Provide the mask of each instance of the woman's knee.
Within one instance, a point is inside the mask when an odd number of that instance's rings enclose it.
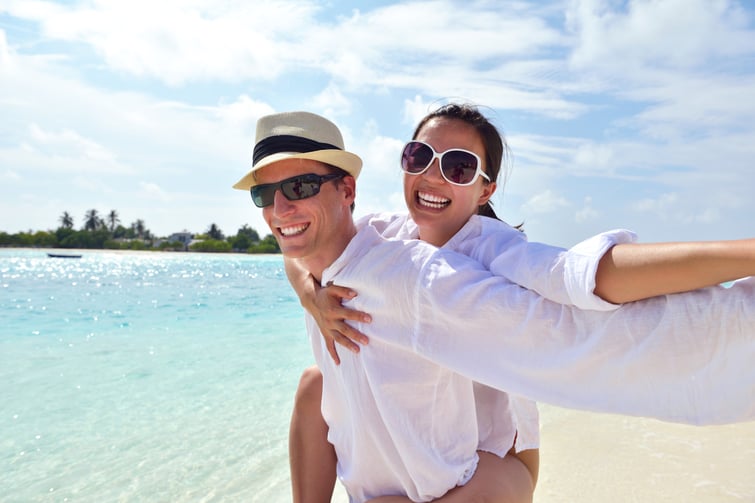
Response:
[[[321,401],[322,393],[322,375],[318,367],[312,366],[304,370],[300,379],[295,398],[296,405],[300,406],[316,404],[318,408]]]

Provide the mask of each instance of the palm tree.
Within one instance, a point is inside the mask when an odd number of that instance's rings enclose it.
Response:
[[[71,229],[72,228],[74,224],[73,217],[66,211],[64,211],[64,212],[59,219],[60,222],[62,227],[67,229]]]
[[[134,231],[136,234],[140,239],[144,237],[145,229],[145,225],[143,220],[139,219],[137,219],[131,226]]]
[[[209,238],[217,240],[224,240],[224,236],[222,232],[219,228],[215,223],[212,223],[207,231],[207,234]]]
[[[86,212],[85,219],[84,230],[95,231],[101,226],[102,220],[99,216],[97,209],[91,209]]]
[[[110,232],[112,233],[114,232],[116,227],[120,222],[120,220],[116,211],[117,210],[111,210],[107,217],[107,221],[109,225]]]

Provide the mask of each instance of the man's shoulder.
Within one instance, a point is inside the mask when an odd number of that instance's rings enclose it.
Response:
[[[384,233],[381,223],[374,225],[370,221],[363,228],[359,229],[352,243],[356,243],[358,248],[362,249],[365,253],[372,256],[377,255],[389,257],[395,256],[422,257],[427,257],[439,251],[438,248],[424,241],[417,239],[409,239],[398,237]]]
[[[400,213],[381,212],[366,215],[360,218],[356,222],[357,229],[361,229],[366,226],[370,226],[376,229],[381,236],[388,238],[410,239],[417,237],[416,225],[411,220],[407,213]]]
[[[373,225],[368,219],[358,228],[357,232],[339,257],[326,271],[326,276],[347,273],[352,274],[356,271],[368,273],[378,269],[388,268],[393,264],[395,269],[405,268],[432,255],[438,249],[428,243],[418,240],[405,240],[386,237],[381,232],[380,225]]]
[[[466,256],[449,249],[440,249],[426,242],[416,239],[404,239],[386,238],[373,226],[368,224],[360,228],[344,252],[323,277],[324,282],[337,277],[334,281],[355,281],[348,286],[356,287],[356,282],[368,284],[377,283],[385,287],[398,282],[412,283],[422,276],[442,274],[449,274],[459,270],[471,270],[483,268],[480,264]]]
[[[526,235],[502,221],[484,216],[473,215],[462,228],[444,247],[474,258],[480,261],[480,255],[485,253],[488,248],[497,249],[504,245],[527,240]]]

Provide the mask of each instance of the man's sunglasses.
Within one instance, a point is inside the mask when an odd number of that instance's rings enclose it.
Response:
[[[404,172],[411,175],[420,175],[428,169],[436,158],[439,160],[440,170],[443,177],[449,183],[460,186],[467,186],[473,184],[479,175],[489,181],[489,177],[482,169],[482,164],[478,155],[473,152],[462,149],[450,149],[440,153],[436,152],[429,144],[419,141],[409,141],[404,148],[401,157],[401,166]]]
[[[262,208],[273,204],[276,190],[280,190],[283,195],[290,201],[294,201],[309,198],[318,194],[323,183],[345,177],[345,174],[339,174],[319,175],[310,173],[289,178],[275,183],[256,185],[251,187],[250,191],[254,204],[258,207]]]

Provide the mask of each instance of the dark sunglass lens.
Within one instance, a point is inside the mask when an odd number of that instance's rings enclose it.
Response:
[[[281,185],[281,189],[286,198],[293,201],[311,197],[319,193],[320,185],[319,177],[303,176],[285,182]]]
[[[313,174],[307,174],[290,178],[277,183],[258,185],[251,188],[251,194],[253,201],[256,206],[261,208],[272,205],[275,199],[275,192],[280,189],[281,193],[290,201],[295,201],[315,196],[319,193],[322,183],[333,180],[337,178],[342,178],[343,175],[328,175],[324,176]]]
[[[276,184],[264,184],[262,185],[258,185],[251,188],[251,194],[254,204],[260,208],[268,206],[274,202],[274,193],[276,189]]]
[[[475,175],[477,170],[477,161],[474,156],[467,152],[452,150],[445,153],[442,159],[442,169],[445,176],[451,182],[464,185],[468,184],[473,181]]]
[[[418,142],[412,142],[407,144],[402,154],[402,169],[409,173],[418,173],[424,170],[429,165],[433,158],[433,150],[428,146]]]

